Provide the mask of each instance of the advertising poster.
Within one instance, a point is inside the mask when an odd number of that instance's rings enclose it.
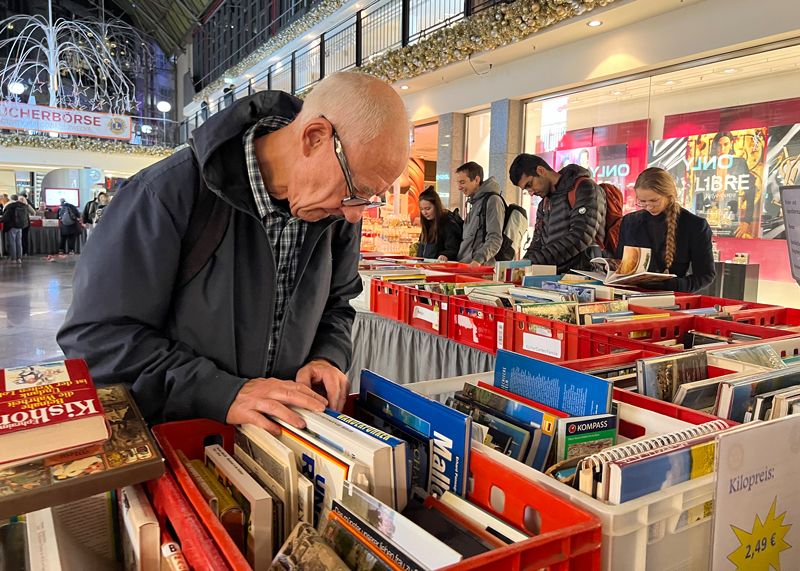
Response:
[[[755,128],[728,132],[711,133],[651,142],[649,166],[657,166],[667,170],[675,176],[681,201],[684,207],[707,220],[715,235],[742,238],[760,238],[763,193],[765,176],[767,128]]]
[[[769,239],[784,239],[786,235],[784,216],[781,207],[781,198],[779,188],[785,186],[800,185],[800,124],[770,127],[767,150],[767,175],[763,197],[762,230],[762,238]]]
[[[624,144],[616,144],[597,147],[597,160],[592,169],[594,180],[599,183],[610,183],[622,191],[624,201],[623,208],[623,213],[627,213],[637,209],[635,193],[633,187],[637,173],[632,173],[628,158],[628,146]]]
[[[560,150],[555,152],[555,170],[559,171],[570,164],[577,164],[587,169],[592,170],[597,163],[597,147],[578,147],[580,148]]]

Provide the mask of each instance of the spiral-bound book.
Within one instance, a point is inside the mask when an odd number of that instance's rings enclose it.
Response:
[[[609,448],[599,453],[587,457],[578,465],[578,481],[580,490],[601,500],[620,503],[708,473],[713,465],[713,449],[710,453],[710,465],[708,461],[708,449],[702,446],[705,436],[713,435],[729,427],[724,420],[716,420],[695,426],[691,428],[648,438],[644,438]],[[682,462],[690,459],[687,466],[672,465],[669,461]],[[675,455],[664,457],[672,451],[678,451]],[[688,450],[688,458],[681,451]]]

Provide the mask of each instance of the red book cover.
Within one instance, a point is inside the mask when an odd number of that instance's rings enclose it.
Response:
[[[543,412],[551,414],[558,418],[567,418],[571,415],[567,413],[556,409],[503,389],[482,381],[478,381],[478,386],[519,402],[538,409]]]
[[[36,457],[104,441],[108,437],[103,408],[99,401],[86,364],[83,360],[74,359],[0,370],[0,464]]]

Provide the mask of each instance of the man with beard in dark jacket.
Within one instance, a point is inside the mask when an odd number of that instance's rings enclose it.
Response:
[[[525,256],[535,264],[556,265],[559,273],[565,273],[572,269],[589,269],[591,258],[602,254],[599,244],[603,243],[605,231],[606,200],[605,193],[591,178],[591,171],[573,163],[556,172],[539,156],[521,153],[512,163],[509,174],[512,183],[530,194],[541,198],[537,211],[533,240]],[[575,189],[574,205],[570,203],[569,194]]]
[[[365,208],[388,189],[406,166],[409,150],[407,114],[402,100],[388,84],[363,74],[337,73],[322,79],[303,102],[283,92],[258,92],[215,114],[193,132],[189,147],[136,174],[123,186],[105,212],[75,271],[73,301],[57,339],[67,356],[85,358],[97,384],[121,382],[129,385],[149,423],[203,417],[233,424],[252,423],[276,434],[280,429],[270,416],[303,428],[303,421],[290,405],[322,412],[325,405],[341,410],[348,393],[346,372],[351,362],[351,328],[355,313],[349,303],[363,288],[357,271],[361,221]],[[214,250],[196,260],[197,244],[220,228],[218,220],[224,221]],[[204,225],[191,224],[196,207],[211,204]],[[190,260],[199,268],[187,279],[184,269]],[[114,292],[97,304],[96,291]],[[315,384],[324,389],[327,399],[311,389]],[[200,228],[195,245],[189,239]]]

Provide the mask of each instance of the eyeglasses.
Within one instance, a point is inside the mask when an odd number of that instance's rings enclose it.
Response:
[[[661,203],[663,199],[661,198],[656,198],[658,199],[648,200],[637,200],[637,205],[641,208],[645,208],[649,206],[657,206]]]
[[[368,198],[359,195],[354,185],[346,157],[344,153],[343,146],[336,130],[332,124],[333,132],[333,137],[334,151],[343,173],[349,196],[342,200],[342,206],[349,207],[365,207],[369,209],[382,207],[386,204],[383,197],[378,197],[372,196]]]

